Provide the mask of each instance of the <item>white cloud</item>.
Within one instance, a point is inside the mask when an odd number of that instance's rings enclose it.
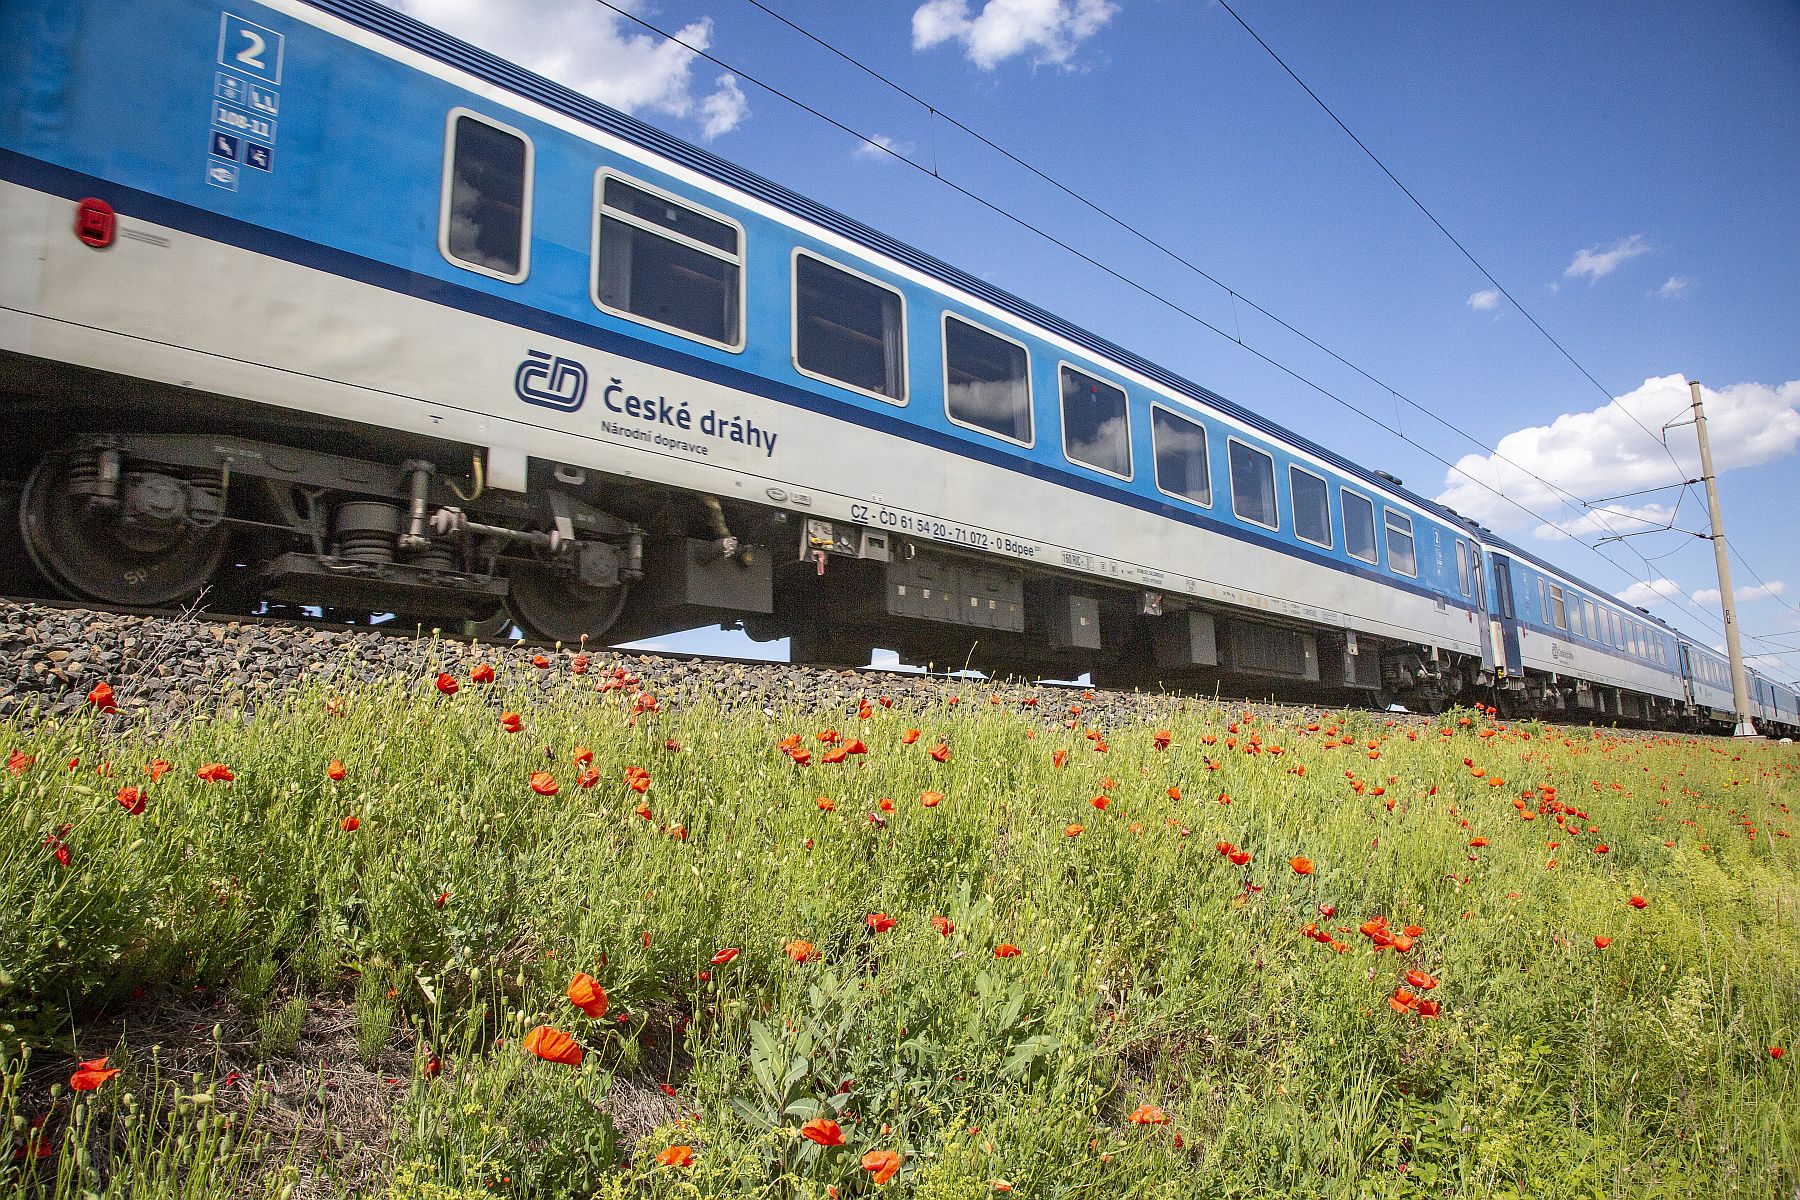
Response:
[[[912,142],[898,142],[889,135],[879,134],[868,140],[859,141],[852,149],[853,157],[866,160],[887,161],[896,155],[903,156],[909,155],[913,148]]]
[[[1695,281],[1690,277],[1672,276],[1664,282],[1661,286],[1650,293],[1653,298],[1666,299],[1677,299],[1684,298]]]
[[[1468,297],[1467,304],[1470,308],[1479,311],[1487,311],[1496,309],[1499,305],[1500,293],[1496,288],[1474,292]]]
[[[737,127],[748,116],[748,103],[735,77],[721,73],[709,87],[694,80],[695,50],[647,32],[637,32],[624,18],[589,0],[391,0],[396,6],[416,18],[627,113],[652,112],[695,122],[703,139],[712,140]],[[713,35],[711,18],[701,18],[676,31],[677,38],[695,48],[706,49]]]
[[[1627,260],[1651,252],[1651,248],[1640,234],[1633,234],[1606,247],[1594,246],[1578,251],[1564,273],[1566,277],[1578,278],[1584,276],[1594,282],[1612,273]]]
[[[1771,583],[1742,587],[1733,586],[1734,600],[1739,604],[1765,598],[1779,596],[1786,592],[1786,583],[1778,580]],[[1708,588],[1694,592],[1692,598],[1699,605],[1718,605],[1723,593],[1717,588]]]
[[[1625,493],[1675,482],[1677,469],[1663,450],[1633,419],[1655,432],[1665,422],[1682,416],[1690,401],[1686,382],[1680,374],[1650,379],[1612,404],[1585,412],[1563,414],[1549,423],[1509,433],[1498,442],[1495,455],[1466,454],[1447,475],[1438,500],[1496,529],[1516,530],[1532,524],[1528,516],[1487,489],[1491,487],[1516,503],[1565,524],[1581,521],[1598,530],[1591,510],[1565,507],[1565,493],[1592,498]],[[1792,454],[1800,443],[1800,379],[1773,386],[1750,382],[1703,390],[1716,471],[1760,465]],[[1691,427],[1670,430],[1669,445],[1685,479],[1698,476],[1697,449]],[[1616,511],[1661,523],[1660,502],[1673,503],[1673,492],[1652,499],[1658,503],[1618,507]],[[1644,522],[1605,517],[1620,533],[1645,528]],[[1555,532],[1539,526],[1539,536],[1557,537]]]
[[[969,0],[926,0],[913,13],[913,47],[920,52],[950,41],[961,42],[970,61],[983,70],[991,70],[1009,58],[1030,53],[1033,64],[1067,65],[1081,43],[1099,31],[1119,10],[1113,0],[987,0],[978,14],[971,15]]]
[[[1646,582],[1636,582],[1618,594],[1618,598],[1629,605],[1647,608],[1654,604],[1681,597],[1685,590],[1673,580],[1665,578],[1659,578]]]

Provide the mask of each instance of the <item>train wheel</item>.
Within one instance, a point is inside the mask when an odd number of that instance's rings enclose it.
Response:
[[[522,630],[534,638],[576,644],[584,637],[597,642],[611,629],[623,609],[627,590],[623,583],[608,587],[584,586],[572,573],[547,566],[519,564],[510,569],[507,608]]]
[[[190,599],[204,589],[221,564],[227,541],[223,527],[197,528],[185,519],[190,483],[169,475],[147,471],[128,475],[123,487],[133,495],[116,511],[96,511],[84,498],[71,494],[71,485],[92,469],[91,457],[47,458],[32,473],[19,500],[18,522],[27,555],[44,578],[67,597],[126,608],[155,608]]]

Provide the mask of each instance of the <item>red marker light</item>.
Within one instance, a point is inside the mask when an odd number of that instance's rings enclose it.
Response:
[[[97,248],[106,248],[113,243],[116,231],[116,217],[113,208],[105,201],[91,197],[78,201],[75,225],[76,236],[86,245]]]

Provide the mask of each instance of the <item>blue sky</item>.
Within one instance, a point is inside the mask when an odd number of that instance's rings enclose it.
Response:
[[[1692,428],[1671,429],[1668,444],[1685,472],[1642,430],[1683,414],[1686,376],[1705,382],[1728,532],[1755,574],[1733,560],[1743,630],[1775,637],[1745,646],[1784,679],[1800,678],[1800,554],[1793,535],[1800,471],[1800,7],[1782,0],[1731,3],[1360,4],[1233,0],[1233,7],[1602,386],[1589,382],[1425,217],[1220,5],[1169,0],[762,0],[768,6],[1023,158],[1443,418],[1435,423],[1210,284],[742,0],[616,1],[738,69],[737,77],[588,0],[399,0],[398,7],[649,120],[1043,305],[1456,507],[1711,642],[1721,642],[1711,546],[1676,532],[1636,538],[1599,556],[1445,468],[1443,458],[1591,543],[1605,531],[1556,489],[1590,501],[1695,476]],[[1344,397],[1346,409],[1172,310],[756,85],[750,77],[780,89],[1024,218]],[[1619,500],[1600,520],[1620,533],[1663,523],[1678,491]],[[1704,530],[1704,503],[1696,487],[1674,514],[1679,527]],[[1353,408],[1405,431],[1427,454],[1378,428]]]

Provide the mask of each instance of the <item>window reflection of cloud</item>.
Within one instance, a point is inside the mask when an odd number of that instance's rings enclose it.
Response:
[[[1026,410],[1026,395],[1021,380],[951,382],[949,390],[951,412],[959,420],[1001,433],[1018,440],[1026,440],[1029,435],[1029,414]]]
[[[1070,458],[1119,474],[1126,474],[1128,466],[1127,428],[1124,416],[1116,416],[1104,420],[1086,437],[1071,424],[1068,453]]]

